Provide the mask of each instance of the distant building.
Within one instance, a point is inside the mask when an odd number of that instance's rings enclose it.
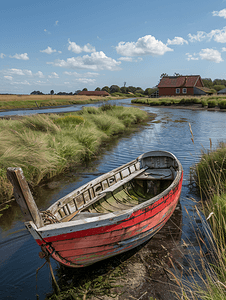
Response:
[[[158,85],[159,93],[159,97],[164,96],[172,96],[201,95],[212,94],[211,90],[205,87],[200,76],[201,75],[191,75],[189,76],[165,76],[161,79],[159,84]]]
[[[77,94],[79,95],[94,96],[109,96],[110,94],[108,92],[104,91],[82,91]]]

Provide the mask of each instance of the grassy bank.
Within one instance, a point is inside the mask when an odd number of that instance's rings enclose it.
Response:
[[[62,172],[67,168],[88,160],[98,153],[103,145],[111,140],[113,136],[121,134],[134,124],[138,124],[147,119],[148,117],[147,113],[138,109],[134,108],[106,105],[99,108],[91,107],[85,107],[82,111],[68,114],[58,115],[35,115],[21,118],[17,120],[12,120],[0,119],[0,138],[1,142],[0,153],[0,204],[11,198],[12,194],[12,187],[6,177],[6,171],[7,167],[20,167],[24,170],[24,175],[32,186],[37,185],[41,180],[50,178]]]
[[[192,280],[178,280],[182,293],[183,299],[188,300],[192,299],[221,300],[226,299],[226,255],[225,251],[226,247],[226,143],[220,143],[216,149],[211,149],[207,151],[203,151],[200,160],[192,170],[192,176],[202,200],[202,210],[204,217],[196,210],[202,223],[202,229],[193,232],[196,236],[199,249],[196,254],[199,258],[197,262],[191,260],[189,263],[189,275]]]
[[[179,105],[186,106],[199,105],[200,107],[207,108],[213,108],[226,109],[226,98],[225,96],[221,96],[215,95],[217,96],[204,96],[188,97],[190,96],[184,97],[176,97],[156,98],[146,98],[134,99],[131,101],[132,103],[143,104],[153,106],[181,106]]]
[[[99,101],[105,101],[113,99],[118,99],[120,96],[99,97],[101,96],[89,96],[69,95],[0,95],[0,110],[16,109],[29,108],[35,108],[39,107],[39,108],[51,106],[61,106],[65,105],[84,104],[91,103]]]

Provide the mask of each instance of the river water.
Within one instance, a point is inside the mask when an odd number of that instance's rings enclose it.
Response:
[[[200,158],[200,152],[202,148],[209,148],[211,138],[213,147],[217,146],[218,142],[226,140],[226,116],[225,112],[204,111],[184,109],[176,109],[168,107],[162,108],[146,106],[140,108],[148,112],[156,114],[156,118],[148,124],[128,136],[124,136],[104,151],[100,157],[81,170],[77,170],[73,173],[68,174],[63,178],[59,177],[47,185],[46,184],[40,187],[35,191],[35,195],[38,206],[43,211],[59,198],[67,194],[79,186],[95,178],[98,174],[107,172],[134,159],[144,152],[160,149],[169,151],[175,154],[182,163],[184,171],[184,177],[182,193],[180,200],[182,216],[182,223],[180,224],[182,231],[181,241],[187,236],[195,245],[195,238],[192,233],[190,225],[190,219],[187,217],[186,210],[193,216],[195,203],[191,199],[199,200],[193,193],[190,188],[189,173],[190,167]],[[41,269],[38,273],[37,290],[36,287],[36,271],[43,263],[38,254],[40,250],[36,243],[24,228],[23,218],[17,205],[13,203],[11,208],[4,213],[0,220],[0,299],[36,299],[36,294],[38,294],[40,299],[45,299],[45,295],[52,291],[50,272],[46,266]],[[130,105],[131,99],[127,99],[109,102],[113,104]],[[189,125],[190,122],[194,137],[194,144],[192,143]],[[146,293],[142,299],[150,299],[144,297],[154,295]],[[71,110],[81,109],[81,106],[71,108]],[[55,271],[57,266],[54,262],[52,264]],[[68,107],[66,111],[71,111]]]

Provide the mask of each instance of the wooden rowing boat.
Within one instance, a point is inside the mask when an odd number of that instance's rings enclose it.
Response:
[[[22,172],[21,168],[7,168],[8,177],[14,187],[14,195],[21,208],[26,220],[25,225],[38,244],[42,249],[42,254],[50,256],[62,264],[71,267],[83,267],[129,250],[143,243],[149,239],[159,230],[163,227],[174,211],[180,197],[183,177],[183,171],[181,163],[172,153],[164,151],[151,151],[140,156],[136,159],[101,176],[80,187],[56,202],[44,212],[39,212]]]

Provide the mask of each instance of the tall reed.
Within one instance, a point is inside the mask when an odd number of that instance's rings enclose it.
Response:
[[[194,167],[192,172],[195,183],[202,197],[201,207],[202,213],[196,208],[196,219],[198,218],[201,225],[190,227],[196,238],[196,246],[190,247],[191,251],[187,251],[186,255],[182,254],[186,267],[180,266],[183,271],[180,276],[169,270],[176,283],[180,286],[181,294],[177,294],[177,299],[182,299],[189,300],[193,299],[197,300],[202,299],[211,300],[226,299],[226,255],[225,251],[226,247],[226,164],[226,143],[220,143],[216,149],[212,149],[212,143],[210,143],[210,150],[203,151],[199,162]],[[191,225],[193,222],[193,217],[188,215],[191,220]],[[193,134],[191,139],[194,139]],[[177,271],[176,266],[174,271]],[[191,245],[192,243],[186,242]]]

